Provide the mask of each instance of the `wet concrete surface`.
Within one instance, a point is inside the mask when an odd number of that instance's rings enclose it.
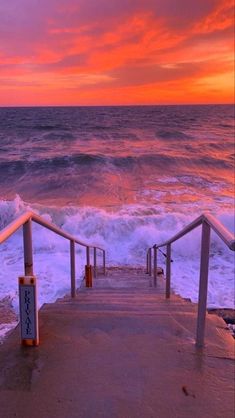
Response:
[[[81,288],[73,302],[68,298],[61,299],[57,303],[44,305],[40,312],[40,346],[29,348],[19,346],[19,328],[15,330],[0,347],[0,416],[6,418],[16,417],[21,418],[81,417],[86,418],[184,418],[193,416],[195,418],[234,418],[234,340],[226,329],[226,325],[222,319],[213,315],[207,315],[206,344],[204,349],[199,350],[195,348],[196,306],[174,295],[169,302],[164,299],[163,284],[160,278],[158,288],[150,287],[151,283],[144,273],[119,271],[111,274],[106,278],[98,278],[92,289]],[[118,277],[118,288],[114,287]]]

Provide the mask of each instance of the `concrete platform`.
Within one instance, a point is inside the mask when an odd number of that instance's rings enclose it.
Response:
[[[52,418],[181,418],[234,418],[234,342],[222,319],[214,315],[207,315],[206,344],[204,350],[197,350],[194,344],[197,306],[174,295],[167,302],[164,298],[163,283],[159,278],[158,288],[154,288],[153,284],[141,270],[130,270],[110,269],[106,278],[97,278],[92,289],[80,288],[75,301],[65,298],[53,304],[44,305],[40,312],[40,346],[36,348],[19,347],[19,329],[15,330],[0,348],[0,416],[6,418]]]

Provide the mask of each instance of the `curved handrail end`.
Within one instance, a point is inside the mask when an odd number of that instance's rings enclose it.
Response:
[[[235,240],[234,240],[230,242],[229,247],[232,251],[235,251]]]

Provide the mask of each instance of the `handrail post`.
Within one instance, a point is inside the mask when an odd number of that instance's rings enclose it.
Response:
[[[94,255],[93,253],[94,259],[94,277],[96,277],[97,270],[96,272],[97,261],[96,258],[97,258],[96,255],[96,247],[94,247]]]
[[[171,244],[167,244],[167,248],[166,267],[166,297],[167,299],[170,298],[170,294],[171,278]]]
[[[25,276],[28,276],[33,275],[33,256],[32,237],[32,222],[30,218],[26,223],[23,224],[23,236],[24,256],[24,264]]]
[[[86,248],[86,260],[87,266],[90,266],[90,248],[88,245]]]
[[[152,273],[152,248],[149,248],[149,274],[151,277]]]
[[[86,248],[86,260],[85,271],[86,287],[90,288],[91,286],[92,288],[92,268],[90,264],[90,248],[88,245]]]
[[[105,252],[103,249],[103,273],[105,276],[106,272],[106,261]]]
[[[153,247],[154,251],[154,285],[156,288],[157,282],[157,247],[155,246]]]
[[[71,285],[71,297],[74,298],[75,298],[76,291],[75,276],[75,242],[71,240],[70,241],[70,261]]]
[[[21,340],[21,344],[25,346],[38,346],[39,344],[38,312],[37,305],[37,280],[33,273],[33,257],[32,234],[32,220],[30,217],[23,225],[23,237],[24,259],[24,265],[25,277],[19,277],[19,292],[20,318]],[[27,324],[34,324],[34,327],[30,329],[32,333],[28,334],[29,329]],[[30,309],[28,308],[30,305]]]
[[[146,259],[146,274],[150,273],[149,272],[149,249],[147,250]]]
[[[210,226],[205,220],[202,224],[201,252],[200,269],[199,297],[198,304],[197,332],[196,335],[196,347],[203,347],[204,343],[205,323],[206,318],[207,296],[208,280],[209,262],[210,240]]]

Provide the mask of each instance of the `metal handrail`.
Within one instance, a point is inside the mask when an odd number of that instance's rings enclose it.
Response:
[[[89,245],[79,240],[70,234],[53,224],[47,221],[35,213],[31,211],[28,211],[23,214],[13,221],[3,229],[0,232],[0,244],[4,242],[7,239],[15,232],[26,222],[31,219],[32,220],[37,223],[41,225],[61,236],[71,241],[71,240],[82,246],[87,247],[101,249],[99,250],[104,251],[103,249],[97,246],[91,245]]]
[[[86,247],[86,251],[87,265],[90,266],[90,249],[94,248],[94,272],[96,276],[96,250],[99,250],[103,252],[103,270],[105,275],[105,250],[97,246],[93,245],[89,245],[79,240],[75,237],[53,224],[47,221],[40,216],[35,213],[31,211],[27,211],[13,221],[3,229],[0,233],[0,245],[4,242],[12,235],[21,227],[23,226],[24,254],[25,275],[33,275],[33,261],[32,238],[32,221],[48,229],[66,239],[70,241],[70,254],[71,276],[71,296],[75,297],[76,290],[75,285],[75,244],[77,244]]]
[[[166,257],[166,298],[170,298],[171,272],[171,244],[184,236],[202,224],[201,252],[199,292],[198,303],[198,313],[197,324],[196,343],[197,347],[202,347],[204,343],[205,323],[206,315],[207,291],[208,285],[209,260],[210,242],[210,236],[211,228],[220,237],[230,250],[235,251],[235,236],[220,222],[216,218],[210,214],[203,214],[192,222],[171,238],[164,242],[158,245],[156,244],[151,247],[147,250],[146,267],[146,271],[151,277],[152,273],[152,249],[154,253],[153,258],[153,266],[154,280],[155,286],[157,281],[157,250],[165,245],[167,250],[165,255]]]
[[[233,234],[225,228],[223,224],[216,219],[215,217],[210,214],[203,214],[197,218],[178,233],[168,240],[163,243],[159,245],[154,244],[159,248],[165,246],[174,242],[185,235],[190,232],[204,222],[207,222],[210,226],[225,243],[231,250],[235,251],[235,240]]]

